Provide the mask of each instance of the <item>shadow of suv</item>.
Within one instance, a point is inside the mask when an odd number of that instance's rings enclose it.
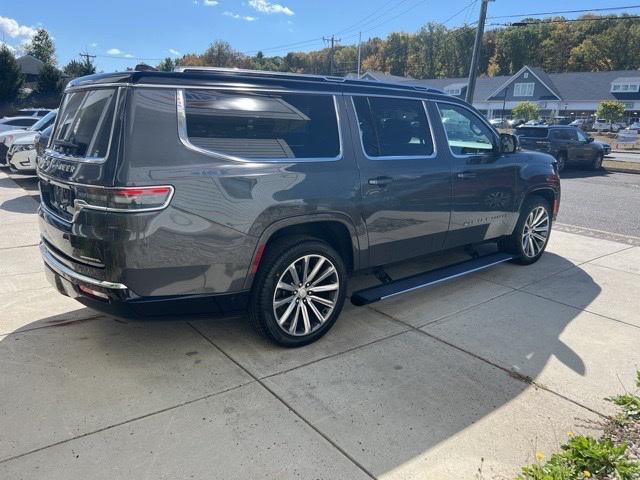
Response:
[[[247,310],[256,330],[283,346],[300,346],[318,339],[334,324],[345,302],[349,272],[381,266],[456,247],[496,240],[503,253],[448,270],[448,279],[510,259],[525,265],[537,261],[545,250],[560,201],[560,182],[551,155],[517,150],[514,136],[497,132],[473,107],[438,90],[341,78],[185,67],[173,72],[131,72],[95,75],[72,80],[66,90],[48,148],[39,158],[41,250],[50,281],[60,292],[98,310],[122,317],[173,314],[222,314]],[[428,284],[415,278],[389,284],[382,298]],[[430,275],[430,284],[444,279]]]
[[[514,131],[522,148],[552,154],[557,161],[559,171],[570,165],[582,166],[594,170],[599,170],[602,166],[605,149],[602,143],[596,142],[579,128],[573,126],[556,125],[552,126],[525,126],[517,127]]]

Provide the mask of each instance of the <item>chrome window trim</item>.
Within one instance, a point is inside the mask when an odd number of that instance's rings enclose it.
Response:
[[[78,157],[66,155],[49,148],[53,143],[59,120],[61,117],[61,108],[59,109],[52,132],[50,139],[44,153],[49,156],[54,158],[73,161],[81,163],[99,164],[104,163],[109,156],[111,151],[116,122],[122,87],[119,84],[116,90],[116,96],[114,108],[114,113],[111,126],[107,151],[103,157]],[[75,93],[80,90],[96,90],[96,88],[89,88],[88,85],[85,89],[79,89],[65,90],[65,94],[70,93]]]
[[[351,95],[350,100],[356,122],[358,123],[358,136],[362,154],[369,160],[373,161],[388,160],[414,160],[423,159],[427,160],[437,158],[437,147],[431,119],[426,105],[426,101],[420,98],[388,96],[382,95]],[[397,156],[384,156],[372,157],[367,154],[362,141],[362,133],[359,127],[358,117],[353,98],[355,96],[372,96],[388,98],[394,98],[414,100],[422,104],[427,120],[432,141],[433,151],[431,154],[427,155]]]
[[[463,104],[445,101],[433,100],[439,113],[440,123],[444,131],[447,142],[447,145],[452,156],[456,158],[468,158],[472,156],[482,156],[496,153],[496,147],[499,141],[493,128],[484,118]],[[494,142],[492,151],[487,150],[487,153],[478,153],[461,155],[454,153],[451,147],[446,129],[442,120],[442,116],[439,105],[441,102],[462,108],[470,112],[471,114],[476,116],[489,130],[492,133]]]
[[[55,273],[62,276],[68,280],[75,280],[108,289],[127,290],[127,286],[121,283],[95,279],[76,272],[62,263],[45,244],[41,242],[39,248],[44,261]]]
[[[338,130],[339,152],[336,157],[298,158],[244,158],[213,151],[194,145],[190,140],[187,133],[187,126],[185,102],[185,88],[176,90],[176,101],[178,121],[178,135],[182,144],[187,148],[195,152],[223,160],[245,163],[298,163],[329,162],[340,161],[343,157],[344,148],[343,141],[341,119],[337,99],[337,95],[330,93],[324,93],[324,95],[332,97],[333,101],[336,118],[336,125]],[[273,90],[266,90],[262,93],[277,93]],[[297,94],[301,92],[287,91],[285,92]],[[188,90],[199,90],[199,87],[195,87]]]

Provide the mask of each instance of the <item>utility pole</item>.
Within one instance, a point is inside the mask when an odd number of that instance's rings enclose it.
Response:
[[[86,50],[85,51],[84,53],[79,53],[79,56],[85,59],[85,64],[90,64],[93,59],[96,58],[96,55],[92,55],[88,54]]]
[[[333,75],[333,59],[334,55],[335,43],[340,41],[342,39],[336,39],[334,34],[329,38],[325,38],[323,35],[323,41],[330,42],[330,52],[329,57],[330,75]]]
[[[466,97],[466,101],[472,105],[473,100],[476,82],[476,77],[479,61],[486,18],[488,2],[493,0],[482,0],[479,19],[475,39],[473,51],[471,67],[469,73],[468,83]]]
[[[359,79],[360,77],[361,57],[361,32],[359,32],[358,50],[357,53],[357,75]]]

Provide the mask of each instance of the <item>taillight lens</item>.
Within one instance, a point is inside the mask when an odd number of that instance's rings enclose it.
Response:
[[[173,195],[174,190],[172,186],[153,186],[106,188],[81,186],[75,188],[75,199],[76,207],[85,208],[92,208],[101,210],[131,212],[148,211],[160,210],[166,207],[169,203]]]

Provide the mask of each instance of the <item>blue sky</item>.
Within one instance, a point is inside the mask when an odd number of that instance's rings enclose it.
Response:
[[[473,4],[446,23],[452,28],[477,19],[480,1],[466,0],[239,0],[30,0],[2,0],[0,7],[0,40],[17,49],[40,26],[44,26],[54,36],[59,64],[64,64],[83,50],[98,55],[96,62],[99,70],[109,71],[122,70],[143,60],[152,65],[167,56],[175,57],[188,52],[201,52],[215,39],[227,40],[237,50],[248,53],[263,50],[266,55],[283,54],[291,50],[307,51],[323,47],[322,37],[336,33],[344,44],[356,43],[360,29],[365,39],[372,36],[384,36],[390,32],[402,30],[412,32],[428,21],[444,21],[467,6]],[[640,2],[631,0],[497,0],[489,3],[489,16],[634,5]],[[640,14],[640,7],[626,12]]]

